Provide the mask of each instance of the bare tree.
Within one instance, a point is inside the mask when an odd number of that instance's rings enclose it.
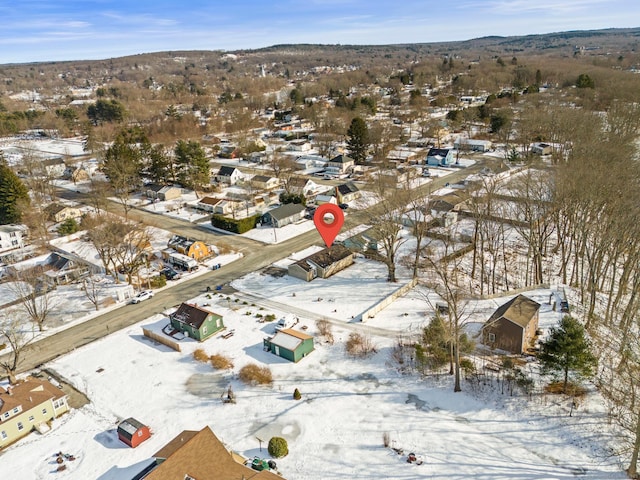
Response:
[[[0,338],[4,339],[8,345],[10,351],[0,358],[0,365],[4,370],[11,384],[18,383],[15,375],[25,348],[37,338],[34,334],[25,327],[25,323],[20,321],[15,315],[10,318],[5,317],[0,319]]]
[[[7,284],[9,289],[14,293],[18,300],[20,309],[24,311],[32,323],[38,327],[39,331],[43,331],[45,322],[55,306],[50,293],[50,287],[47,283],[45,277],[45,270],[40,266],[36,266],[27,269],[15,272],[11,278],[12,282]]]
[[[470,316],[469,305],[470,293],[461,275],[461,264],[463,256],[460,251],[456,251],[452,240],[443,240],[441,252],[437,252],[436,243],[429,245],[422,249],[423,264],[426,276],[426,285],[437,293],[446,305],[446,313],[448,317],[448,332],[450,347],[451,369],[450,373],[454,375],[454,392],[461,392],[460,357],[461,343],[464,339],[464,328]]]
[[[104,284],[103,279],[95,276],[89,276],[83,280],[83,290],[87,298],[94,306],[96,311],[100,310],[99,309],[100,302],[103,297],[104,288]]]

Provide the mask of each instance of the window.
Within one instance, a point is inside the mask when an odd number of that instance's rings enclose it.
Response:
[[[488,337],[489,342],[495,342],[495,340],[496,338],[494,333],[490,333],[489,332]]]
[[[45,415],[47,414],[47,409],[45,408],[42,409],[42,414]]]
[[[0,435],[3,440],[4,440],[8,438],[8,436],[6,432],[7,431],[2,431],[1,433],[0,431]]]
[[[34,418],[35,419],[33,415],[32,415],[30,416],[29,417],[29,422],[34,422]]]
[[[205,326],[207,325],[203,326],[203,334],[206,334],[207,332],[207,326]]]
[[[18,422],[17,425],[18,431],[20,431],[24,429],[24,424],[23,426],[22,422]]]
[[[10,414],[10,412],[6,412],[3,416],[4,420],[5,419],[9,418]]]
[[[13,409],[13,413],[16,414],[20,412],[21,408],[22,407],[16,407]]]

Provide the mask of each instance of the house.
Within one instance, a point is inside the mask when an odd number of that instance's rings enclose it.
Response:
[[[224,200],[216,198],[207,196],[201,199],[200,199],[196,206],[197,209],[212,213],[214,213],[216,205],[217,205]]]
[[[307,281],[311,281],[316,278],[327,278],[336,273],[346,268],[354,263],[353,257],[354,255],[349,249],[341,245],[336,244],[322,250],[289,265],[288,270],[288,275]]]
[[[119,439],[130,447],[135,448],[144,441],[150,438],[151,434],[150,428],[133,418],[129,418],[119,423],[117,430],[117,434]]]
[[[93,272],[100,271],[95,267],[91,268],[88,263],[75,256],[59,252],[53,252],[47,258],[43,267],[44,273],[44,277],[49,285],[64,285],[85,277],[89,275]]]
[[[293,140],[288,142],[287,149],[289,151],[306,152],[311,150],[311,143],[303,139]]]
[[[234,167],[222,166],[219,170],[215,177],[215,180],[220,183],[223,183],[231,185],[235,185],[243,180],[244,176],[240,170]]]
[[[25,436],[35,429],[44,430],[48,422],[69,411],[66,394],[48,381],[29,377],[19,384],[9,386],[5,389],[0,387],[0,449]]]
[[[57,203],[53,203],[46,206],[44,210],[47,216],[47,220],[58,223],[70,218],[76,219],[82,217],[82,211],[78,208]]]
[[[280,183],[279,179],[274,177],[262,175],[255,175],[251,180],[252,186],[258,189],[266,190],[270,190],[279,187]]]
[[[426,164],[433,166],[447,166],[453,164],[455,160],[453,151],[452,149],[434,148],[430,148],[427,154]]]
[[[167,246],[173,249],[177,252],[199,261],[211,257],[214,253],[212,247],[201,241],[191,239],[178,235],[174,235],[169,239]]]
[[[330,194],[332,193],[331,191],[324,194],[322,194],[316,195],[315,200],[315,204],[317,205],[321,205],[326,203],[337,204],[339,203],[337,198],[335,197],[337,196]]]
[[[261,223],[264,225],[271,225],[274,227],[279,228],[298,221],[303,218],[305,210],[305,206],[301,204],[292,204],[286,204],[268,211],[261,216]]]
[[[347,182],[336,186],[335,190],[336,196],[338,203],[348,203],[357,199],[360,198],[361,193],[357,186],[352,182]]]
[[[464,137],[458,137],[454,142],[454,148],[461,151],[471,151],[484,153],[490,150],[492,146],[492,142],[488,140],[471,139]]]
[[[369,228],[365,230],[354,234],[341,240],[340,243],[345,247],[354,252],[378,252],[382,243],[381,241],[379,232],[372,228]]]
[[[67,167],[63,159],[59,157],[54,158],[49,158],[42,161],[41,164],[45,174],[49,178],[59,178],[63,176],[67,168]]]
[[[543,143],[533,143],[530,148],[530,150],[532,154],[541,155],[549,155],[551,154],[553,149],[551,144]]]
[[[212,335],[224,328],[223,317],[220,315],[205,309],[196,305],[182,303],[178,309],[170,316],[170,322],[173,327],[186,335],[199,341],[203,341]]]
[[[145,196],[152,199],[156,199],[160,201],[165,201],[177,199],[181,197],[182,193],[182,189],[174,186],[161,185],[157,184],[150,184],[143,187],[145,188],[144,192]]]
[[[291,329],[281,329],[274,336],[263,340],[264,350],[274,353],[276,355],[296,363],[304,357],[314,350],[314,346],[313,337],[304,333]]]
[[[28,230],[26,226],[15,224],[10,224],[6,225],[0,225],[0,252],[4,252],[10,250],[23,247],[25,238]]]
[[[482,342],[489,347],[519,354],[524,353],[532,345],[538,326],[540,304],[523,295],[518,295],[498,308],[487,321],[482,328]]]
[[[318,190],[323,187],[309,179],[302,177],[291,177],[288,182],[288,188],[290,193],[297,194],[303,194],[306,198],[318,192]]]
[[[183,431],[153,455],[153,460],[131,480],[227,480],[231,479],[260,480],[284,480],[281,476],[266,470],[258,471],[244,465],[244,458],[228,450],[208,426],[199,431]]]
[[[327,164],[327,169],[332,171],[336,171],[340,173],[347,173],[352,169],[355,164],[355,160],[350,157],[341,154],[331,159]]]

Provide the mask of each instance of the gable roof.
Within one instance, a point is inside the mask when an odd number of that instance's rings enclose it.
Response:
[[[222,166],[218,172],[218,176],[231,176],[237,169],[234,167],[226,166]]]
[[[217,315],[213,312],[202,308],[196,305],[186,303],[182,303],[178,309],[170,317],[182,323],[190,325],[198,329],[200,328],[210,314]]]
[[[352,182],[346,182],[346,183],[339,185],[336,187],[338,191],[341,195],[345,195],[350,193],[354,193],[359,191],[358,187]]]
[[[125,435],[129,439],[133,437],[138,430],[143,428],[146,426],[134,418],[130,417],[130,418],[124,420],[118,425],[117,429],[118,433]]]
[[[210,197],[208,196],[203,198],[197,203],[211,205],[215,205],[222,201],[223,200],[214,197]]]
[[[450,151],[450,149],[434,148],[430,148],[427,154],[428,157],[436,157],[434,156],[446,157]]]
[[[340,164],[349,163],[353,163],[356,161],[349,156],[343,155],[342,154],[335,157],[330,160],[331,163],[342,163]]]
[[[336,244],[328,248],[324,248],[324,249],[294,263],[307,271],[313,269],[312,265],[316,265],[322,268],[325,268],[353,254],[349,249],[341,245]]]
[[[23,412],[29,410],[50,400],[56,400],[66,396],[64,392],[45,380],[36,379],[32,377],[28,377],[24,382],[9,387],[12,393],[0,388],[0,425],[3,421],[1,416],[5,413],[12,410],[16,407],[21,406]]]
[[[496,309],[496,310],[490,318],[487,323],[495,322],[497,319],[503,318],[523,328],[525,328],[538,311],[541,305],[537,302],[521,294]]]
[[[281,206],[267,212],[271,217],[277,220],[281,220],[300,213],[306,208],[301,204],[296,204],[292,203],[290,204],[285,204]]]
[[[255,182],[258,182],[265,183],[272,179],[276,180],[275,177],[268,176],[264,175],[255,175],[251,180]]]
[[[262,480],[283,480],[280,476],[265,470],[259,472],[236,462],[229,451],[225,447],[208,426],[198,432],[190,431],[185,431],[181,433],[153,456],[165,460],[161,463],[145,477],[145,480],[184,480],[186,475],[198,480],[227,480],[231,479]]]

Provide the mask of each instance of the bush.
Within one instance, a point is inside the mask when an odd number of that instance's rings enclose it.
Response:
[[[301,394],[298,388],[295,388],[294,392],[293,393],[293,399],[296,400],[300,400],[301,398]]]
[[[242,368],[239,372],[239,378],[245,383],[250,384],[254,384],[267,385],[273,382],[271,371],[266,367],[261,367],[255,364],[248,364]]]
[[[260,218],[260,215],[256,215],[241,219],[234,219],[223,216],[222,215],[214,214],[211,219],[212,226],[228,231],[241,234],[253,229],[257,224]]]
[[[233,364],[231,360],[227,357],[223,355],[219,354],[215,354],[210,356],[210,362],[213,368],[218,370],[229,369],[233,368]]]
[[[360,356],[365,356],[374,351],[374,348],[370,338],[354,332],[350,334],[345,347],[348,354],[355,357]]]
[[[150,286],[155,289],[165,287],[167,282],[166,277],[163,276],[165,275],[157,275],[159,276],[155,276],[150,279]]]
[[[194,351],[193,354],[194,359],[200,362],[207,362],[209,361],[209,357],[204,350],[199,348]]]
[[[288,454],[288,445],[286,439],[279,437],[273,437],[269,440],[268,447],[268,451],[270,455],[274,458],[282,458]]]

